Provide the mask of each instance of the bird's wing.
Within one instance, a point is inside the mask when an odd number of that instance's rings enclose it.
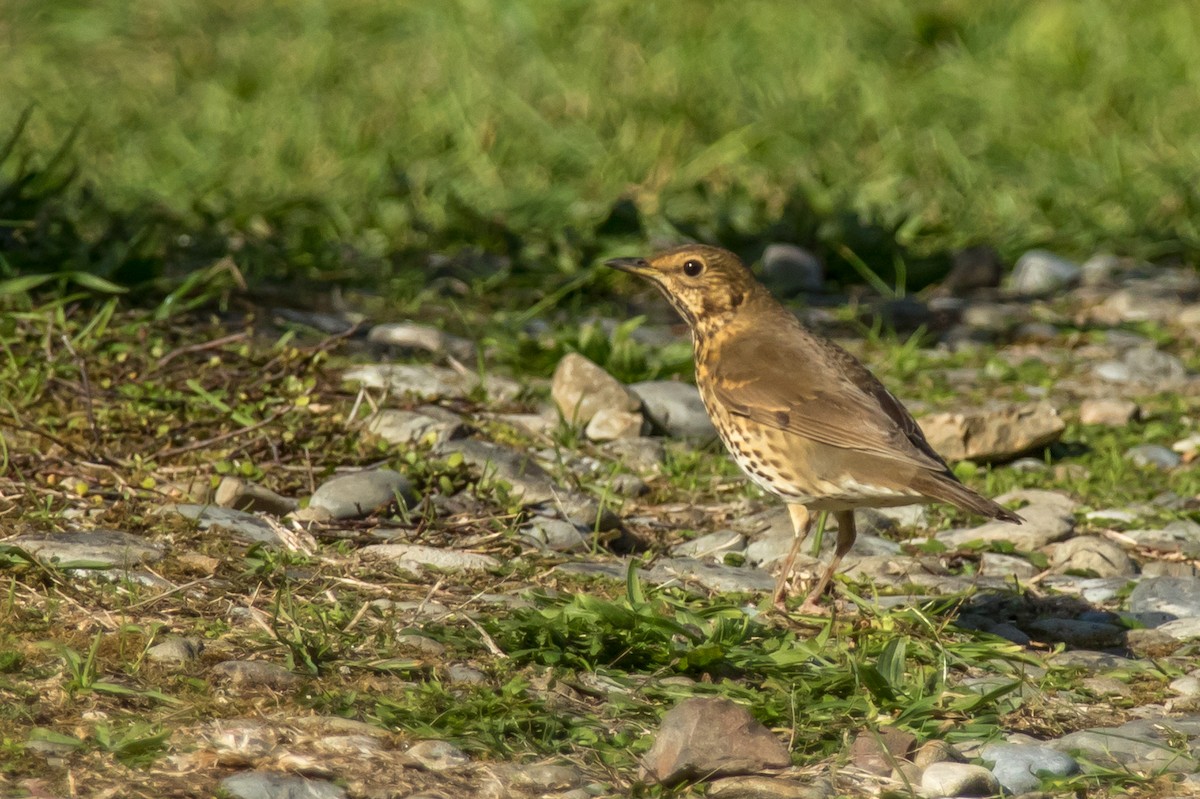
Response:
[[[793,328],[782,335],[763,338],[745,337],[728,342],[715,360],[712,384],[717,398],[729,411],[761,424],[834,447],[854,450],[940,472],[948,470],[944,460],[931,448],[911,414],[863,365],[837,345]]]

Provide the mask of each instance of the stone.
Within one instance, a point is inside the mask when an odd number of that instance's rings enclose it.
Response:
[[[1129,611],[1150,627],[1155,627],[1167,621],[1200,616],[1200,578],[1156,577],[1141,579],[1130,594],[1128,603]]]
[[[225,794],[236,799],[346,799],[346,791],[331,782],[294,775],[263,771],[237,772],[221,780],[219,784]]]
[[[642,436],[634,438],[619,439],[603,443],[599,448],[600,452],[616,461],[629,470],[641,474],[650,474],[658,472],[665,460],[665,449],[662,439]]]
[[[229,531],[237,538],[249,543],[258,543],[284,547],[285,541],[278,526],[274,526],[254,514],[229,508],[223,508],[211,505],[178,504],[164,506],[163,511],[172,511],[184,517],[195,521],[201,530],[217,529]]]
[[[299,502],[292,498],[282,496],[267,488],[234,476],[225,476],[221,480],[214,494],[214,501],[217,506],[252,513],[265,513],[277,516],[283,516],[299,508]]]
[[[172,637],[150,647],[145,654],[148,659],[156,662],[169,663],[184,663],[196,660],[204,649],[203,641],[197,638],[183,637]]]
[[[927,795],[935,797],[988,797],[997,794],[1000,789],[1000,784],[992,772],[982,766],[953,762],[938,762],[930,765],[924,770],[921,779],[921,789]]]
[[[301,678],[279,665],[262,661],[250,661],[231,660],[218,663],[212,667],[213,675],[227,681],[235,687],[244,688],[264,687],[276,690],[287,690],[298,684]]]
[[[1093,370],[1098,377],[1109,382],[1124,384],[1139,384],[1150,386],[1170,387],[1178,385],[1185,381],[1188,375],[1186,367],[1180,359],[1173,355],[1156,349],[1152,346],[1142,346],[1127,350],[1119,360],[1105,361],[1095,366]]]
[[[714,777],[752,774],[767,769],[781,769],[790,765],[790,755],[783,743],[744,708],[728,699],[707,697],[700,697],[683,700],[665,714],[653,744],[643,761],[644,776],[665,785]]]
[[[583,786],[586,780],[584,772],[573,763],[533,763],[523,764],[511,763],[498,765],[497,772],[511,790],[504,797],[528,796],[533,797],[554,797],[554,799],[568,799],[569,795],[559,792]],[[585,789],[579,799],[587,799],[595,794]]]
[[[1192,697],[1200,695],[1200,678],[1193,675],[1185,675],[1172,680],[1169,684],[1170,690],[1182,696],[1188,697]]]
[[[1046,744],[1059,751],[1078,754],[1100,765],[1125,769],[1130,771],[1187,773],[1196,771],[1200,764],[1188,751],[1200,734],[1200,716],[1181,716],[1138,719],[1113,727],[1080,730],[1051,741]]]
[[[163,547],[140,536],[120,531],[104,530],[77,530],[64,532],[32,533],[20,535],[4,540],[4,544],[21,548],[41,563],[59,568],[124,568],[160,560],[164,555]]]
[[[1087,286],[1101,286],[1110,284],[1122,268],[1124,263],[1120,257],[1109,253],[1097,253],[1086,260],[1081,267],[1081,284]]]
[[[763,282],[778,296],[788,298],[804,293],[822,292],[824,281],[824,266],[820,259],[808,250],[793,244],[785,243],[774,243],[767,246],[763,253],[761,261],[761,274]]]
[[[427,443],[435,445],[465,435],[465,425],[460,418],[448,419],[441,415],[434,415],[417,410],[381,409],[367,421],[367,430],[394,445],[406,446]]]
[[[482,571],[498,568],[500,564],[496,558],[488,555],[406,543],[374,544],[363,547],[359,551],[363,557],[388,559],[402,566],[415,567],[417,572],[423,567],[429,566],[449,572]]]
[[[631,414],[640,412],[641,402],[636,395],[597,364],[576,353],[569,353],[560,360],[552,378],[551,397],[565,420],[573,424],[586,425],[602,408]]]
[[[1060,543],[1055,547],[1051,561],[1051,569],[1064,573],[1068,572],[1083,573],[1098,577],[1129,576],[1137,574],[1138,569],[1137,565],[1121,546],[1110,540],[1099,536],[1079,536]]]
[[[971,460],[985,462],[1008,460],[1028,452],[1039,450],[1058,440],[1065,429],[1065,424],[1054,407],[1045,401],[1031,404],[1012,405],[953,413],[941,413],[926,415],[920,419],[919,424],[933,448],[949,461]]]
[[[987,577],[1015,578],[1021,581],[1027,580],[1038,574],[1041,570],[1025,558],[993,552],[985,552],[980,555],[979,575]]]
[[[1071,288],[1079,283],[1082,277],[1082,269],[1077,263],[1045,250],[1035,249],[1026,252],[1018,260],[1008,280],[1008,288],[1015,293],[1024,295],[1043,296]]]
[[[1081,402],[1079,413],[1081,424],[1114,427],[1124,427],[1140,417],[1141,410],[1137,403],[1126,399],[1115,397],[1087,398]]]
[[[515,399],[523,388],[517,381],[490,373],[481,377],[475,373],[436,366],[408,364],[367,364],[351,368],[343,374],[343,379],[349,382],[358,382],[369,388],[389,391],[402,397],[413,397],[426,401],[445,399],[468,399],[477,392],[482,391],[491,399],[501,401]]]
[[[632,412],[611,408],[600,408],[592,417],[585,426],[585,436],[590,440],[600,442],[622,439],[628,439],[640,437],[644,432],[646,424],[644,417],[638,412]]]
[[[1189,641],[1200,639],[1200,616],[1190,616],[1169,621],[1159,626],[1156,631],[1165,634],[1178,641]]]
[[[411,322],[385,323],[375,325],[367,332],[367,341],[385,345],[408,351],[419,351],[437,354],[448,354],[455,358],[465,361],[474,360],[476,353],[475,345],[469,340],[450,335],[434,327]]]
[[[964,762],[965,758],[954,746],[942,740],[932,739],[921,745],[914,754],[912,760],[917,767],[923,770],[933,763],[940,762]]]
[[[1045,746],[1013,744],[990,744],[981,751],[980,758],[992,763],[991,771],[1005,791],[1012,794],[1020,794],[1038,790],[1041,786],[1042,776],[1065,777],[1078,773],[1080,765],[1069,755]]]
[[[830,799],[836,795],[832,785],[826,779],[816,779],[807,784],[775,776],[737,776],[718,779],[707,782],[704,796],[708,799]]]
[[[347,519],[362,518],[397,504],[405,508],[414,506],[419,499],[411,481],[405,476],[393,470],[380,468],[336,476],[322,483],[313,494],[308,507],[326,510],[333,519]]]
[[[545,549],[550,551],[583,553],[592,549],[592,537],[589,532],[582,531],[571,522],[561,519],[545,516],[534,516],[519,531],[522,538],[540,549]]]
[[[710,559],[722,561],[727,552],[742,552],[746,547],[747,540],[745,536],[733,530],[719,530],[682,543],[672,547],[671,552],[673,556],[701,559]]]
[[[1188,558],[1200,558],[1200,525],[1190,519],[1177,519],[1165,525],[1160,529],[1134,529],[1126,531],[1122,534],[1137,546],[1155,550],[1161,553],[1180,554]]]
[[[1167,470],[1180,465],[1183,457],[1178,453],[1164,446],[1152,444],[1141,444],[1133,447],[1125,452],[1125,457],[1137,466],[1150,467]]]
[[[694,385],[676,381],[657,380],[635,383],[629,387],[642,401],[645,413],[655,428],[669,436],[698,441],[708,441],[716,438],[717,432],[704,406],[698,390]]]
[[[1017,511],[1025,521],[1020,526],[1000,521],[990,521],[976,528],[954,529],[937,533],[933,538],[949,547],[956,549],[973,542],[984,542],[1009,541],[1017,550],[1028,551],[1039,550],[1049,544],[1064,539],[1070,535],[1075,526],[1074,511],[1076,503],[1064,495],[1053,492],[1037,490],[1020,490],[1006,493],[994,499],[1003,505],[1024,500],[1029,503]]]
[[[898,764],[908,758],[916,743],[916,735],[887,725],[875,730],[865,730],[857,734],[850,748],[849,755],[852,765],[873,774],[884,776],[889,775]]]
[[[483,684],[487,682],[486,675],[481,671],[472,667],[462,664],[451,664],[446,669],[446,677],[452,683],[474,685]]]
[[[773,590],[775,579],[762,570],[714,563],[688,558],[664,558],[656,561],[652,567],[642,574],[649,583],[659,586],[682,583],[695,583],[711,591],[722,593],[758,593]]]
[[[405,753],[407,757],[425,769],[434,772],[446,771],[460,768],[470,763],[470,758],[463,750],[448,741],[434,740],[424,740],[413,744]]]

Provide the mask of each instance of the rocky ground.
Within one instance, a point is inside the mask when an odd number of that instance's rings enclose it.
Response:
[[[618,380],[680,370],[681,333],[650,296],[645,306],[661,323],[590,322],[606,341],[597,364],[544,325],[465,339],[420,322],[351,326],[344,316],[290,312],[164,322],[70,306],[15,313],[4,332],[8,396],[0,419],[7,466],[0,484],[0,790],[5,796],[488,797],[700,794],[727,798],[868,795],[982,796],[1043,791],[1075,795],[1200,796],[1200,576],[1200,478],[1198,474],[1200,276],[1099,255],[1080,266],[1043,252],[1027,254],[999,290],[989,260],[964,258],[945,285],[916,299],[822,295],[818,265],[786,245],[768,252],[765,275],[807,321],[856,351],[904,399],[963,479],[1024,515],[1024,526],[984,522],[938,506],[861,512],[859,541],[845,563],[833,619],[796,619],[769,611],[768,593],[792,532],[781,504],[747,484],[720,450],[693,386],[681,379]],[[799,566],[801,580],[816,575],[833,542],[826,533]],[[554,357],[549,378],[517,368],[531,354]]]

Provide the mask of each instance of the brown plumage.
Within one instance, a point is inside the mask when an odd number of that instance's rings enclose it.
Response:
[[[804,603],[803,610],[817,611],[816,603],[855,538],[853,509],[941,501],[987,517],[1020,523],[1020,517],[962,484],[928,443],[912,415],[858,360],[834,343],[805,329],[794,315],[775,300],[733,253],[714,247],[690,244],[646,258],[608,260],[609,266],[647,278],[658,287],[692,329],[697,386],[720,437],[739,465],[758,485],[787,502],[796,535],[777,584],[774,601],[782,608],[792,565],[811,524],[813,511],[831,510],[838,520],[838,535],[834,558]]]

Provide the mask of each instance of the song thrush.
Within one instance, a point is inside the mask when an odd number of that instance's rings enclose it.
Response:
[[[991,518],[1020,523],[1020,517],[962,484],[928,443],[913,417],[866,367],[838,345],[808,330],[761,285],[733,253],[712,246],[686,245],[650,257],[607,260],[606,265],[647,278],[658,287],[692,329],[697,388],[726,448],[752,480],[787,503],[795,535],[774,592],[775,603],[783,609],[791,568],[816,512],[832,511],[838,524],[834,557],[802,606],[803,611],[820,612],[817,602],[855,538],[854,508],[883,507],[940,501]]]

